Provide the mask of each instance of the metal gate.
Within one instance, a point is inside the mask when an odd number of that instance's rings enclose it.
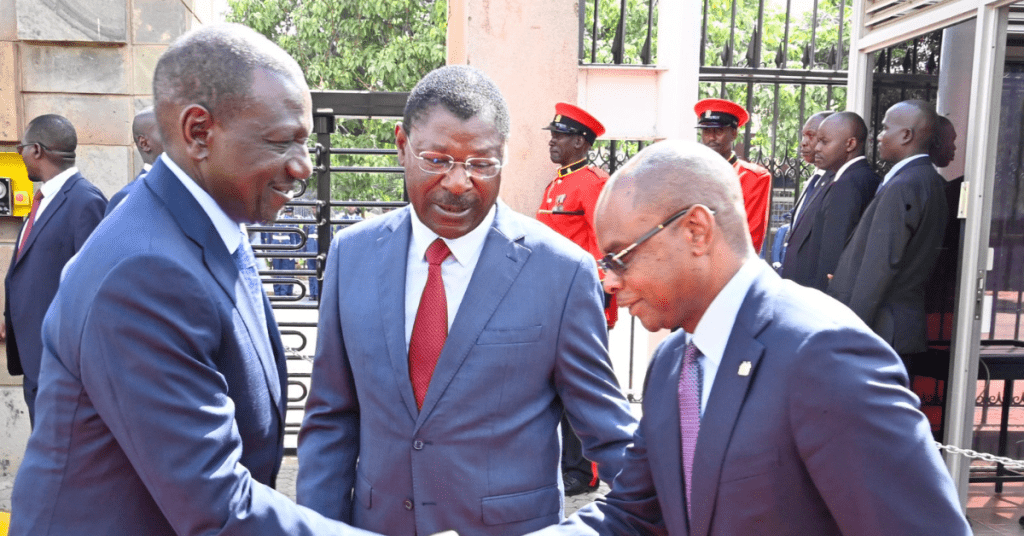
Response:
[[[379,162],[398,155],[394,146],[349,148],[337,146],[340,120],[399,120],[402,116],[408,93],[391,92],[331,91],[312,92],[315,144],[310,150],[315,169],[306,189],[287,204],[278,219],[269,225],[248,227],[260,269],[260,274],[274,310],[288,358],[288,417],[285,428],[285,450],[293,454],[308,391],[318,316],[319,296],[330,240],[337,231],[361,220],[406,205],[403,170],[393,162]],[[341,179],[347,175],[385,176],[401,194],[401,200],[357,199],[343,195],[332,195],[332,179]]]

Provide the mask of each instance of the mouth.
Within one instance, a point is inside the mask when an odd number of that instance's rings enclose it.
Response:
[[[290,201],[295,196],[297,191],[300,191],[304,188],[300,181],[292,181],[283,184],[279,183],[272,183],[269,185],[269,189],[279,196],[285,199],[285,202]]]

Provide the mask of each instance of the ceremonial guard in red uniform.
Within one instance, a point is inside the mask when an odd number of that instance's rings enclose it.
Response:
[[[759,253],[766,234],[772,176],[767,169],[739,158],[733,150],[739,127],[745,124],[749,118],[748,112],[741,105],[722,99],[704,99],[695,104],[695,111],[698,116],[697,128],[701,130],[701,142],[720,154],[732,164],[739,177],[743,194],[749,229],[755,250]]]
[[[604,126],[590,114],[575,106],[565,103],[558,103],[555,108],[556,116],[545,129],[551,131],[549,150],[552,162],[560,165],[556,178],[547,186],[536,218],[591,253],[596,261],[603,256],[597,246],[594,222],[594,209],[601,191],[609,176],[606,172],[588,161],[588,152],[595,139],[606,131]],[[613,296],[607,295],[605,311],[609,329],[613,327],[617,319],[617,306]]]
[[[571,104],[559,103],[555,106],[556,115],[549,125],[543,128],[552,132],[549,147],[551,161],[561,166],[556,177],[547,187],[536,218],[586,250],[597,260],[603,256],[597,246],[594,222],[594,210],[601,191],[610,175],[588,161],[588,152],[594,140],[605,132],[604,126],[587,112]],[[576,495],[596,489],[598,481],[596,467],[583,457],[581,443],[564,416],[562,422],[562,463],[563,481],[566,495]],[[617,307],[614,296],[605,294],[605,313],[609,329],[616,323]]]

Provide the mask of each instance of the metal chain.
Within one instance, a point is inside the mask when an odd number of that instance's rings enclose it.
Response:
[[[962,455],[971,459],[976,459],[1003,464],[1006,469],[1024,469],[1024,461],[1005,457],[996,456],[991,454],[979,452],[974,450],[961,448],[951,445],[946,445],[936,441],[935,444],[940,450],[944,450],[953,454]]]

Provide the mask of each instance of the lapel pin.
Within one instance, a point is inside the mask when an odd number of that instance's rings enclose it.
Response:
[[[749,376],[753,364],[749,361],[744,361],[739,365],[738,374],[740,376]]]

